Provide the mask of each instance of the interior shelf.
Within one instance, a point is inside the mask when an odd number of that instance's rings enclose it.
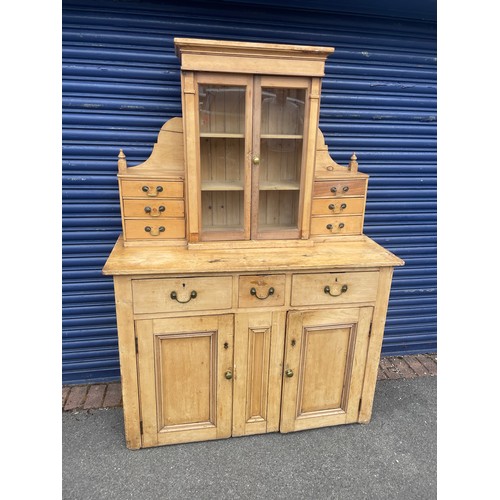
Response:
[[[206,138],[243,138],[246,136],[242,133],[226,133],[206,132],[201,132],[199,137]]]
[[[292,139],[296,140],[301,139],[304,137],[301,135],[279,134],[261,134],[261,139]]]
[[[296,181],[261,181],[258,188],[262,191],[298,191],[300,188],[300,183]]]
[[[241,181],[233,181],[222,180],[218,181],[202,181],[201,188],[202,191],[243,191],[244,187]]]

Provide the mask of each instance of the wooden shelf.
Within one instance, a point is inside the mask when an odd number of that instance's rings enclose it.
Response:
[[[294,140],[303,139],[303,135],[293,135],[273,134],[261,134],[261,139],[290,139]]]
[[[259,232],[276,231],[293,230],[297,230],[297,225],[290,225],[285,224],[281,225],[277,224],[259,224]]]
[[[203,232],[209,232],[207,233],[214,232],[243,232],[243,229],[241,225],[237,226],[233,225],[214,225],[210,226],[207,226],[203,227]]]
[[[243,191],[244,187],[242,181],[228,181],[223,180],[219,181],[202,181],[201,188],[202,191]]]
[[[296,181],[261,181],[259,187],[260,191],[298,191],[300,188],[300,183]]]
[[[245,134],[241,133],[223,133],[205,132],[201,132],[200,135],[201,138],[245,138]]]

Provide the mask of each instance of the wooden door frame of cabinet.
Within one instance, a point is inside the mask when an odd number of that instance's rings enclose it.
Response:
[[[315,170],[316,154],[316,147],[319,117],[321,86],[321,78],[312,78],[310,83],[309,102],[309,116],[307,136],[307,143],[305,143],[307,154],[305,161],[305,175],[302,187],[302,193],[303,203],[302,208],[301,239],[308,239],[310,236],[311,212],[312,204],[312,194]]]
[[[187,207],[186,213],[187,225],[186,237],[189,242],[198,242],[200,238],[199,218],[201,208],[199,205],[200,187],[198,179],[200,174],[199,161],[199,146],[196,141],[187,140],[188,137],[199,137],[198,124],[198,119],[192,110],[196,110],[197,99],[196,94],[195,73],[192,71],[181,71],[182,106],[183,114],[182,112],[184,143],[185,179],[185,196]],[[192,214],[198,214],[195,218]]]
[[[251,156],[254,157],[256,156],[260,158],[260,140],[261,118],[261,77],[256,74],[253,79],[252,123],[252,131]],[[256,164],[252,161],[251,168],[251,201],[250,234],[250,238],[254,239],[254,232],[257,228],[258,222],[259,192],[259,186],[255,179],[259,179],[260,173],[260,161]]]

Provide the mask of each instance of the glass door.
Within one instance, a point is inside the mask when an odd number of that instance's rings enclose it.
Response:
[[[308,105],[310,79],[297,77],[197,74],[197,112],[199,180],[198,219],[200,223],[201,241],[265,239],[295,239],[301,237],[301,220],[306,149]]]
[[[252,222],[252,239],[280,239],[300,237],[300,216],[302,205],[302,189],[305,159],[304,139],[307,133],[306,126],[309,80],[305,78],[269,77],[256,78],[253,137]]]
[[[199,149],[201,204],[201,235],[203,240],[249,239],[250,235],[249,221],[250,215],[250,157],[245,153],[251,149],[251,78],[244,76],[239,77],[200,75],[198,79],[199,129]]]

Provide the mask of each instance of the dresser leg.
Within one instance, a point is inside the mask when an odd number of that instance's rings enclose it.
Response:
[[[377,296],[372,323],[371,332],[369,341],[367,358],[360,409],[358,419],[358,423],[369,423],[371,419],[374,396],[377,379],[379,363],[384,331],[387,311],[392,279],[393,268],[381,268],[380,272]]]
[[[131,281],[129,278],[121,276],[114,276],[114,283],[119,347],[122,393],[125,434],[127,448],[132,449],[141,449],[140,415],[138,395],[138,383],[137,370],[136,347],[132,306],[132,292]]]

